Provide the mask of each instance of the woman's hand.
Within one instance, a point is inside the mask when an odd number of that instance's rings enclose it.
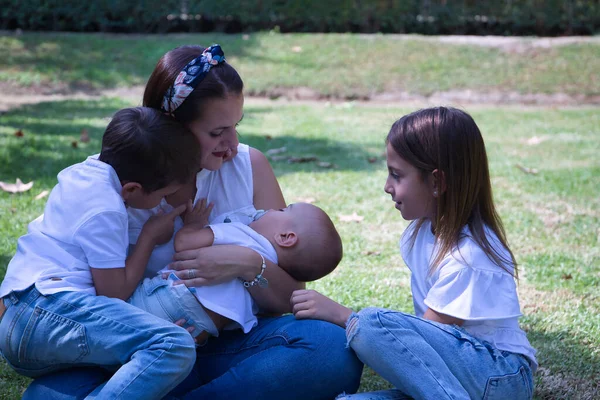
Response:
[[[336,302],[314,290],[297,290],[292,293],[290,301],[292,308],[292,312],[297,319],[317,319],[330,322],[345,328],[346,322],[352,313],[352,310]]]
[[[183,251],[175,253],[174,260],[169,267],[177,272],[175,273],[183,282],[187,287],[195,287],[215,285],[241,277],[246,280],[251,280],[260,272],[261,258],[252,250],[237,246],[223,245],[221,246],[213,246]],[[254,267],[250,272],[245,268],[248,261],[248,253],[244,251],[240,253],[239,249],[251,251],[250,257],[256,259]]]

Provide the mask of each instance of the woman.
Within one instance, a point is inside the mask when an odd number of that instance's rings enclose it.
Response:
[[[148,81],[144,95],[144,106],[162,109],[190,129],[199,140],[202,150],[202,168],[195,180],[151,210],[130,210],[130,240],[133,245],[144,222],[152,215],[200,198],[206,198],[215,204],[208,221],[216,221],[224,214],[254,206],[258,209],[284,208],[286,204],[272,169],[262,153],[238,142],[236,127],[243,115],[243,82],[233,67],[226,63],[220,47],[216,45],[207,49],[197,46],[183,46],[166,53],[159,61]],[[258,325],[245,335],[241,330],[223,331],[218,338],[212,338],[198,348],[196,366],[185,381],[172,392],[173,397],[185,399],[330,399],[342,392],[356,392],[363,365],[345,346],[344,330],[327,322],[312,320],[300,321],[289,316],[260,316]],[[176,257],[172,267],[187,286],[210,285],[239,278],[247,282],[248,290],[263,314],[280,315],[291,311],[289,300],[293,291],[304,287],[275,264],[268,262],[263,274],[260,255],[249,249],[235,246],[216,246],[174,254],[173,244],[156,247],[146,270],[149,277]],[[45,376],[34,381],[24,394],[24,399],[71,399],[84,398],[96,387],[107,379],[107,372],[99,369],[77,369]],[[183,225],[179,220],[176,231]],[[265,278],[269,285],[263,288]]]

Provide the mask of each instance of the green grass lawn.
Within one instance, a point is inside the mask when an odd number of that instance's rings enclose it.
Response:
[[[384,92],[391,93],[404,92],[425,95],[438,91],[457,90],[517,92],[522,93],[566,93],[572,95],[596,96],[600,94],[600,43],[576,44],[546,48],[538,47],[523,51],[517,46],[512,50],[437,42],[415,35],[408,39],[390,35],[329,34],[293,34],[255,33],[246,35],[202,34],[156,35],[128,35],[29,33],[16,36],[5,32],[0,37],[0,82],[10,82],[16,85],[53,86],[60,90],[104,88],[143,84],[161,55],[180,44],[193,43],[206,46],[215,42],[221,44],[229,61],[237,68],[245,79],[248,94],[275,95],[285,89],[303,87],[310,89],[317,95],[344,98],[363,98]]]
[[[520,293],[524,315],[522,322],[532,343],[539,351],[540,371],[536,378],[536,399],[591,399],[600,396],[598,378],[600,374],[600,222],[600,114],[597,108],[555,109],[505,107],[491,108],[474,107],[469,109],[483,132],[488,150],[497,204],[521,268]],[[378,107],[353,104],[280,105],[248,100],[243,121],[239,129],[243,141],[264,151],[285,146],[289,156],[316,155],[320,161],[334,163],[334,168],[321,168],[314,163],[290,164],[282,160],[272,162],[288,203],[311,198],[331,215],[343,238],[345,253],[342,263],[331,275],[310,286],[355,309],[373,305],[413,312],[408,272],[398,252],[398,240],[406,224],[383,190],[386,175],[383,140],[392,122],[410,110],[383,106]],[[59,170],[99,150],[102,132],[110,117],[118,108],[131,105],[119,99],[100,99],[96,101],[65,101],[24,106],[0,115],[0,181],[14,181],[15,177],[35,182],[31,191],[18,195],[0,193],[0,278],[15,250],[17,238],[26,232],[26,224],[42,212],[46,200],[34,200],[39,193],[52,188]],[[138,81],[148,74],[150,61],[175,43],[161,38],[151,51],[150,43],[122,37],[109,40],[101,54],[121,60],[113,73],[95,81],[105,85],[123,84],[121,75],[129,70]],[[270,65],[281,65],[289,70],[299,61],[293,53],[288,65],[281,62],[283,50],[273,50],[277,63],[267,53],[264,41],[277,48],[277,39],[264,35],[247,49],[241,39],[227,37],[226,48],[238,46],[233,52],[249,76],[253,76],[251,62],[240,54],[256,52]],[[28,382],[0,363],[0,399],[17,399]],[[78,57],[70,40],[65,39],[59,52],[46,57],[68,65]],[[127,41],[148,51],[144,71],[137,71],[138,59],[131,67],[126,67],[140,48],[130,49],[116,41]],[[386,383],[366,369],[361,390],[385,388]],[[43,45],[26,36],[1,40],[24,44],[24,54]],[[76,72],[62,67],[39,76],[71,80]],[[91,142],[73,147],[83,128],[91,135]],[[341,222],[339,216],[354,213],[365,218],[360,222]],[[326,40],[359,43],[362,39],[340,35]],[[326,62],[313,53],[305,62],[309,67]],[[315,39],[298,35],[299,45],[308,47]],[[411,46],[384,39],[381,46]],[[358,80],[358,90],[366,90],[368,81]],[[538,170],[534,175],[523,172],[526,168]],[[373,76],[375,88],[381,78]],[[23,137],[13,135],[21,128]]]

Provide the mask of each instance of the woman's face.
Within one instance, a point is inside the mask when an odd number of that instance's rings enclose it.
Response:
[[[232,158],[237,152],[238,140],[236,127],[243,117],[243,109],[244,99],[243,94],[230,94],[224,98],[217,98],[207,101],[203,106],[202,117],[188,124],[188,128],[192,131],[200,143],[201,149],[201,168],[211,170],[217,170],[221,167],[223,162]]]

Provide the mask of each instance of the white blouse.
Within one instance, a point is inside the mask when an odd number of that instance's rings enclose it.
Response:
[[[521,315],[516,285],[513,276],[490,260],[481,247],[476,243],[467,226],[463,231],[463,237],[453,251],[445,256],[435,271],[429,275],[430,263],[435,256],[436,244],[430,221],[426,221],[421,227],[412,246],[411,236],[417,223],[412,223],[404,233],[400,242],[400,251],[405,262],[411,271],[411,286],[416,316],[422,317],[428,308],[440,313],[455,317],[465,321],[462,326],[469,334],[492,345],[497,349],[522,354],[530,360],[534,373],[537,368],[536,352],[530,344],[524,331],[519,327],[518,319]],[[485,233],[490,243],[505,259],[510,259],[509,253],[501,244],[497,237],[490,229],[486,228]],[[513,264],[505,266],[512,273]]]

